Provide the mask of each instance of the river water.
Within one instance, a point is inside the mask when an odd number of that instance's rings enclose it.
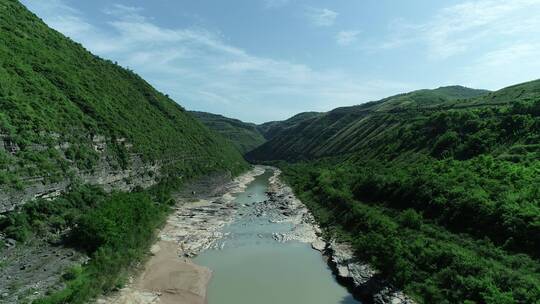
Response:
[[[269,181],[273,173],[270,169],[260,176],[247,186],[246,190],[235,197],[235,202],[240,207],[237,219],[224,230],[229,235],[221,241],[222,250],[207,250],[194,259],[197,264],[207,266],[214,272],[208,291],[208,304],[331,304],[335,303],[345,304],[360,303],[353,299],[346,289],[337,283],[329,268],[318,251],[313,250],[309,244],[297,242],[279,243],[272,238],[272,233],[289,231],[293,226],[289,223],[273,223],[270,218],[263,215],[256,216],[252,211],[257,204],[262,204],[267,198],[266,193]]]

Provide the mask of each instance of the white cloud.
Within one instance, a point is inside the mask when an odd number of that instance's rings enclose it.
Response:
[[[344,46],[348,46],[356,42],[358,38],[358,35],[362,32],[358,31],[353,30],[349,31],[340,31],[336,36],[336,41],[339,45]]]
[[[104,10],[110,14],[117,15],[133,14],[137,14],[143,11],[143,8],[141,7],[128,6],[121,4],[113,4],[112,6]]]
[[[144,21],[145,19],[144,17],[139,14],[144,10],[140,7],[128,6],[120,4],[114,4],[106,8],[102,11],[106,14],[120,18],[126,20],[133,20]]]
[[[510,84],[524,82],[540,78],[540,60],[538,57],[538,50],[540,50],[540,42],[524,42],[501,48],[488,52],[476,59],[470,65],[460,68],[458,75],[462,82],[469,86],[478,87],[501,88]]]
[[[511,1],[501,0],[470,0],[442,9],[430,20],[424,23],[412,24],[399,20],[391,25],[391,29],[394,33],[392,37],[383,43],[380,47],[387,48],[396,48],[412,43],[426,43],[430,55],[433,59],[444,59],[470,51],[488,44],[492,47],[497,47],[506,41],[512,44],[518,39],[527,39],[540,40],[540,19],[538,15],[540,11],[540,0],[515,0]]]
[[[312,24],[316,26],[323,27],[332,26],[334,23],[339,14],[336,12],[326,8],[311,8],[313,7],[306,9],[306,15]]]
[[[110,20],[99,26],[91,24],[78,11],[68,8],[59,13],[58,7],[65,6],[61,1],[46,2],[50,5],[44,8],[44,2],[40,0],[23,0],[26,4],[43,18],[49,25],[73,38],[98,55],[114,60],[133,69],[160,90],[165,92],[188,108],[216,112],[258,122],[286,118],[300,111],[313,110],[329,110],[340,105],[350,105],[376,99],[412,88],[409,84],[360,78],[338,70],[319,70],[303,64],[253,55],[238,47],[231,45],[220,35],[204,29],[163,27],[143,16],[141,9],[113,6],[104,11]]]
[[[513,84],[539,78],[540,60],[538,53],[540,46],[540,0],[467,0],[458,4],[442,8],[430,18],[424,22],[411,23],[403,20],[396,20],[391,23],[389,29],[392,35],[380,44],[370,43],[378,46],[374,48],[367,44],[363,49],[369,51],[375,51],[405,48],[427,58],[430,65],[435,61],[441,66],[440,70],[451,83],[458,83],[472,87],[488,88],[495,90]]]

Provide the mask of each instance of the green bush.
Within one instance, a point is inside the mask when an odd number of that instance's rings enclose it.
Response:
[[[133,193],[114,193],[108,196],[90,209],[76,217],[74,228],[70,234],[69,243],[88,252],[90,260],[86,265],[68,270],[64,275],[67,287],[62,290],[35,302],[39,304],[85,303],[90,299],[124,284],[124,276],[135,262],[140,261],[154,240],[154,231],[163,224],[169,207],[163,204],[156,203],[147,192],[135,192]]]
[[[354,164],[347,162],[336,165],[322,161],[291,165],[281,164],[286,181],[292,186],[298,196],[310,209],[327,232],[343,238],[352,243],[358,256],[381,271],[382,276],[412,296],[420,303],[535,303],[540,301],[540,262],[534,258],[534,245],[529,245],[535,239],[535,218],[539,210],[527,206],[530,199],[537,199],[538,192],[531,183],[537,176],[534,168],[520,167],[510,163],[500,163],[493,159],[485,158],[462,163],[447,161],[402,167],[397,163],[387,164],[387,169],[379,163]],[[529,237],[520,249],[507,246],[515,239],[522,240],[521,236]],[[514,227],[509,238],[502,238],[505,227]],[[506,246],[498,248],[486,235],[496,241],[505,240]],[[500,224],[492,218],[504,214],[506,222]],[[470,235],[460,233],[466,230]],[[531,253],[529,255],[512,251]]]
[[[403,227],[414,229],[418,229],[421,227],[423,220],[421,215],[414,210],[412,209],[407,209],[401,213],[398,219],[400,223]]]

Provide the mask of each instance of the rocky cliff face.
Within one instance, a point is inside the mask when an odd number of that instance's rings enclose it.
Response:
[[[161,167],[168,171],[193,176],[214,171],[230,171],[237,174],[248,167],[240,153],[222,137],[207,128],[167,95],[158,91],[136,73],[90,53],[81,45],[51,29],[18,1],[0,0],[0,129],[0,213],[8,211],[31,199],[41,197],[50,198],[65,190],[73,182],[89,182],[120,190],[152,184],[160,177]]]
[[[349,244],[335,240],[331,240],[322,251],[328,258],[328,262],[339,281],[350,288],[354,294],[361,298],[369,303],[380,304],[415,304],[416,302],[406,295],[378,276],[378,273],[372,266],[356,257],[352,248]]]
[[[79,182],[103,186],[106,191],[118,190],[129,191],[136,187],[146,188],[157,183],[161,175],[162,164],[158,162],[150,163],[143,161],[137,153],[129,153],[131,146],[124,138],[113,140],[118,144],[125,149],[127,157],[126,163],[122,166],[112,153],[112,139],[97,135],[90,138],[92,147],[97,156],[97,161],[93,168],[88,170],[79,169],[75,164],[66,157],[66,151],[73,145],[68,142],[58,142],[54,147],[69,166],[66,174],[61,180],[52,180],[45,176],[25,176],[21,178],[22,188],[11,185],[0,185],[0,213],[8,212],[25,203],[35,199],[54,199],[67,190],[71,184]],[[5,136],[0,136],[0,148],[14,157],[22,149]],[[30,150],[41,149],[33,146],[24,148]]]

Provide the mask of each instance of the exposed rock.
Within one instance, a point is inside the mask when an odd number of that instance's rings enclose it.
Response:
[[[8,294],[0,299],[0,303],[22,303],[39,297],[52,288],[58,288],[62,286],[61,276],[65,269],[74,265],[82,263],[88,259],[82,254],[68,248],[54,246],[42,241],[35,241],[30,244],[23,244],[7,247],[2,253],[0,257],[0,294]],[[4,242],[13,244],[9,239]]]
[[[6,248],[7,247],[14,247],[16,244],[17,243],[16,240],[9,238],[8,237],[5,241]]]
[[[232,221],[237,209],[232,202],[234,194],[244,191],[248,184],[258,175],[265,171],[259,167],[237,178],[233,181],[219,187],[219,190],[208,188],[204,194],[201,190],[198,201],[192,202],[193,189],[201,185],[190,186],[184,193],[189,193],[189,201],[180,197],[174,213],[169,218],[166,225],[159,234],[161,240],[151,248],[152,257],[148,262],[142,274],[133,282],[118,292],[107,297],[98,300],[98,304],[148,304],[161,303],[165,304],[182,303],[202,304],[206,303],[206,288],[211,276],[211,270],[192,263],[187,257],[192,257],[204,250],[210,248],[221,248],[225,244],[215,242],[225,236],[222,228]]]
[[[312,248],[318,251],[322,252],[326,249],[327,243],[321,240],[317,240],[311,243]]]
[[[193,202],[189,202],[185,201],[177,206],[173,215],[169,217],[167,225],[160,234],[161,239],[167,241],[172,241],[178,243],[183,253],[186,257],[193,257],[202,251],[215,246],[222,246],[222,244],[217,244],[216,241],[224,237],[223,227],[231,222],[237,212],[237,206],[232,203],[235,194],[244,191],[248,184],[258,175],[264,173],[263,167],[255,167],[253,170],[220,187],[219,197],[210,197]],[[214,190],[212,193],[217,194]]]
[[[141,160],[140,156],[135,154],[130,154],[128,167],[124,169],[115,169],[114,162],[110,159],[108,141],[104,136],[94,135],[91,142],[94,148],[101,155],[98,163],[92,170],[82,171],[76,168],[72,168],[73,176],[66,175],[66,179],[56,182],[48,182],[46,176],[39,176],[23,177],[22,180],[25,184],[24,189],[16,189],[12,187],[0,186],[0,213],[11,211],[17,207],[35,199],[54,199],[66,191],[73,181],[77,180],[90,184],[101,185],[107,191],[117,190],[124,191],[129,191],[138,186],[145,188],[153,185],[158,181],[162,164],[158,163],[155,164],[145,163]],[[18,153],[18,146],[7,136],[0,134],[0,142],[7,151],[11,153]],[[67,141],[53,146],[58,150],[63,151],[71,146]],[[29,146],[28,149],[40,150],[44,147]]]
[[[311,243],[312,248],[321,252],[328,257],[328,261],[339,281],[351,289],[356,297],[360,298],[366,302],[371,302],[377,304],[415,304],[415,302],[400,291],[394,288],[378,276],[378,272],[368,264],[355,257],[354,251],[350,245],[333,240],[326,242],[320,237],[321,231],[313,216],[301,201],[296,198],[291,188],[279,180],[280,171],[276,169],[270,181],[269,189],[267,193],[269,197],[266,208],[273,208],[279,210],[285,217],[280,221],[288,221],[294,224],[292,231],[287,233],[277,233],[273,235],[274,239],[282,242],[292,240],[296,240]]]
[[[273,168],[274,172],[273,176],[269,180],[269,185],[267,193],[268,199],[264,204],[257,204],[255,208],[260,213],[264,212],[269,217],[271,222],[287,222],[292,224],[291,231],[284,233],[276,234],[272,237],[281,242],[285,242],[293,240],[308,243],[312,243],[316,242],[320,246],[324,242],[319,236],[321,231],[312,215],[302,202],[295,197],[292,189],[280,181],[279,177],[281,173],[279,169]]]
[[[2,148],[7,152],[11,154],[16,154],[19,150],[20,152],[20,148],[12,139],[12,138],[5,134],[0,133],[0,149]]]

